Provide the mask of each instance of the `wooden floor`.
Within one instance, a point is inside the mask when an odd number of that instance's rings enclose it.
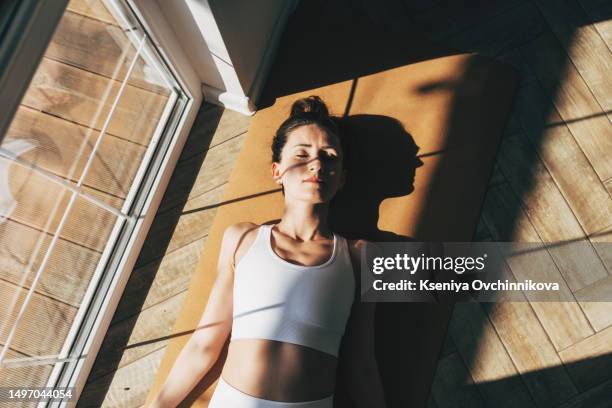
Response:
[[[603,407],[612,390],[612,303],[586,302],[594,291],[612,291],[612,252],[603,243],[612,241],[612,75],[612,7],[605,0],[516,0],[477,2],[440,1],[432,2],[387,2],[386,9],[378,2],[364,0],[361,5],[372,17],[396,29],[401,36],[403,24],[421,27],[430,37],[454,51],[477,52],[511,64],[521,72],[521,83],[490,182],[475,240],[552,242],[582,240],[597,251],[598,264],[589,265],[589,273],[583,276],[579,273],[563,276],[578,303],[531,303],[461,304],[456,307],[432,388],[429,407]],[[205,104],[200,113],[105,340],[80,401],[79,406],[141,407],[157,368],[208,231],[249,124],[249,118]],[[566,273],[562,265],[553,264],[554,273]]]

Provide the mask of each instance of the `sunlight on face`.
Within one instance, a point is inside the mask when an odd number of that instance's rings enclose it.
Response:
[[[275,180],[281,180],[284,187],[286,200],[291,199],[316,203],[321,203],[331,200],[344,180],[344,172],[342,168],[343,152],[337,137],[329,134],[317,126],[312,124],[298,127],[289,134],[286,143],[281,152],[281,162],[272,164],[272,172]]]

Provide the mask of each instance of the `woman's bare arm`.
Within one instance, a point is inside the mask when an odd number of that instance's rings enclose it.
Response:
[[[196,329],[178,356],[161,390],[157,395],[150,406],[151,408],[176,407],[199,382],[216,362],[231,331],[233,309],[232,304],[234,254],[242,237],[254,224],[248,223],[238,223],[227,228],[223,237],[217,268],[217,275],[205,309]]]

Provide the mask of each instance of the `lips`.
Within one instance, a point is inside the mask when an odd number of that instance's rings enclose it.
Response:
[[[323,179],[319,178],[313,176],[313,177],[308,178],[302,181],[307,182],[321,183],[325,183],[325,181]]]

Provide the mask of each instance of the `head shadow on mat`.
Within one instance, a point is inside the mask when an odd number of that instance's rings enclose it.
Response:
[[[346,116],[340,120],[348,151],[347,176],[345,185],[331,201],[329,219],[331,228],[348,239],[363,239],[380,242],[403,241],[412,240],[412,238],[399,235],[389,231],[378,230],[379,210],[380,204],[388,198],[405,196],[413,192],[417,168],[423,164],[416,155],[419,149],[412,137],[404,128],[400,121],[391,117],[380,115],[359,114]]]
[[[409,196],[414,190],[414,182],[423,163],[418,156],[419,147],[412,136],[404,128],[400,121],[392,117],[380,115],[359,114],[346,116],[341,119],[344,134],[349,149],[346,184],[331,202],[329,219],[331,228],[348,239],[364,239],[377,242],[414,242],[414,238],[379,229],[380,206],[388,198]],[[376,306],[375,323],[375,352],[379,373],[387,402],[390,407],[419,403],[423,399],[420,390],[427,388],[426,379],[421,373],[430,371],[431,360],[437,357],[436,341],[431,341],[433,337],[439,336],[440,325],[445,325],[445,319],[440,319],[440,306],[435,304],[417,303],[381,303]],[[336,393],[336,407],[352,406],[348,390],[342,388],[342,381],[339,377]],[[339,356],[342,364],[342,348]]]

